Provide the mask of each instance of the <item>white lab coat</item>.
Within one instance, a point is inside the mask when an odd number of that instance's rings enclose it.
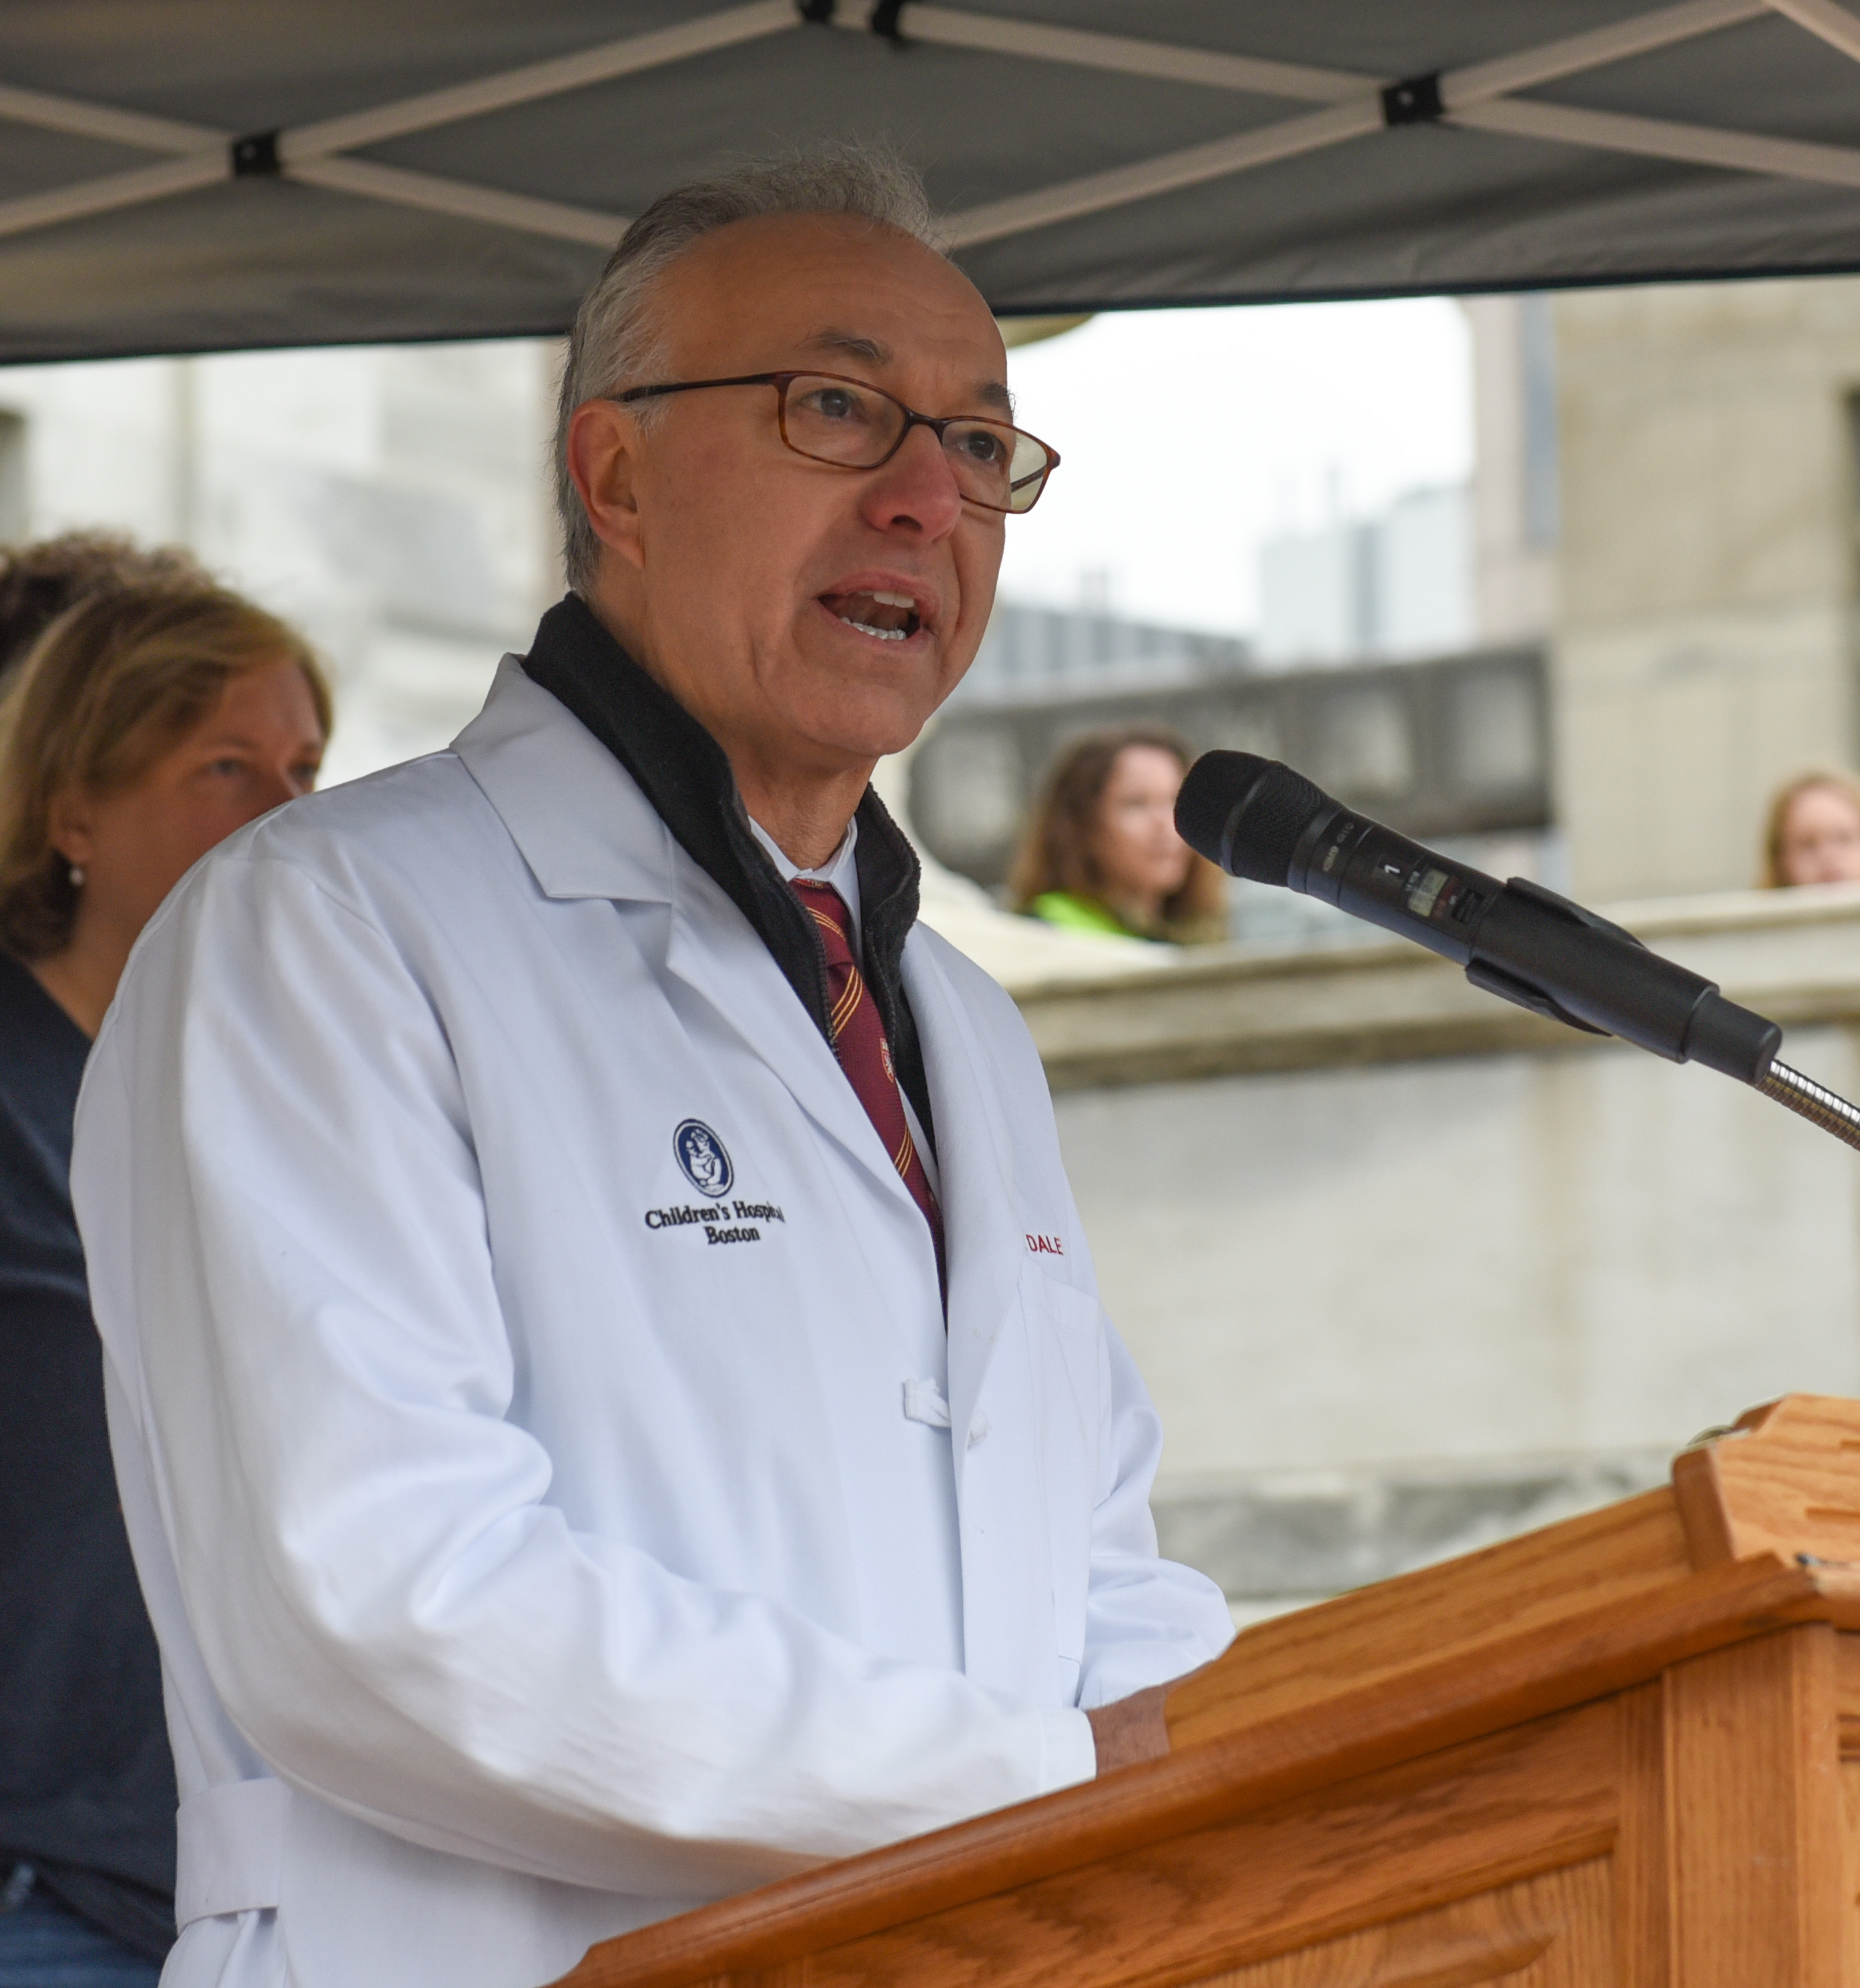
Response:
[[[484,712],[449,752],[296,804],[235,837],[194,871],[141,940],[88,1068],[73,1162],[127,1520],[163,1652],[181,1784],[179,1940],[165,1988],[532,1988],[569,1968],[593,1940],[788,1872],[1071,1784],[1094,1771],[1086,1706],[1175,1676],[1218,1653],[1231,1631],[1212,1584],[1157,1558],[1146,1498],[1160,1449],[1156,1418],[1098,1301],[1037,1057],[1009,999],[971,962],[920,927],[903,960],[930,1077],[950,1268],[947,1341],[927,1230],[828,1047],[758,937],[592,735],[507,659]],[[697,1121],[734,1175],[720,1198],[714,1156],[681,1166],[678,1131]]]

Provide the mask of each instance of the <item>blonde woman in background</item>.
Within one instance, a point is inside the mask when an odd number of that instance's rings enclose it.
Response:
[[[1818,769],[1800,775],[1782,787],[1771,800],[1764,830],[1763,886],[1771,888],[1860,881],[1860,783],[1846,773]]]
[[[107,1442],[101,1358],[68,1184],[74,1107],[87,1053],[137,935],[184,871],[224,836],[312,786],[331,721],[327,685],[303,640],[268,614],[179,569],[170,582],[106,591],[71,607],[41,636],[0,702],[0,1988],[152,1988],[174,1935],[174,1790],[157,1652],[130,1557]]]
[[[1017,910],[1062,928],[1110,936],[1196,944],[1226,938],[1226,887],[1220,871],[1184,844],[1174,827],[1174,800],[1189,766],[1188,749],[1173,733],[1160,726],[1134,724],[1090,734],[1064,752],[1050,775],[1011,872],[1010,892]]]

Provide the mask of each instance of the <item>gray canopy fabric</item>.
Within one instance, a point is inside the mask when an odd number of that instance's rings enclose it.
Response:
[[[1625,0],[758,0],[725,7],[643,0],[12,0],[0,11],[0,360],[560,331],[625,222],[663,188],[735,159],[843,135],[889,138],[923,167],[961,261],[1000,313],[1020,313],[1860,269],[1860,17],[1836,0],[1693,0],[1649,12]]]

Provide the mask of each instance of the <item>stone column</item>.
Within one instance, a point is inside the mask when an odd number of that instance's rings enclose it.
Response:
[[[1558,816],[1568,837],[1575,893],[1591,901],[1737,888],[1755,881],[1759,832],[1768,795],[1784,779],[1811,765],[1853,766],[1856,758],[1855,397],[1860,390],[1860,282],[1825,279],[1565,293],[1555,302],[1561,403],[1562,551],[1553,670]]]

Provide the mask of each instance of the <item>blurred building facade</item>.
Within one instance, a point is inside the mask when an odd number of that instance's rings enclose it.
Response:
[[[950,700],[957,709],[974,705],[1013,705],[1176,687],[1234,677],[1254,667],[1254,646],[1244,638],[1139,622],[1112,613],[1108,603],[1066,610],[998,598],[976,658]]]
[[[339,705],[329,775],[339,779],[441,745],[477,710],[501,651],[525,644],[540,608],[559,593],[560,575],[545,468],[556,353],[549,344],[516,343],[251,353],[0,370],[0,542],[103,526],[193,549],[207,565],[302,627],[333,668]]]
[[[1477,631],[1472,492],[1452,485],[1407,492],[1380,513],[1364,519],[1338,519],[1318,530],[1279,536],[1264,543],[1259,559],[1259,658],[1267,666],[1340,663],[1443,654],[1471,645]]]
[[[1736,888],[1753,881],[1764,800],[1782,779],[1810,765],[1855,766],[1860,736],[1856,708],[1857,467],[1860,467],[1860,281],[1828,279],[1573,292],[1555,299],[1562,526],[1555,651],[1558,802],[1578,890],[1602,898]]]
[[[1557,610],[1557,568],[1561,519],[1560,418],[1554,299],[1540,295],[1481,296],[1462,302],[1471,333],[1475,454],[1472,489],[1472,580],[1475,623],[1481,640],[1494,643],[1546,640],[1554,631]]]
[[[908,806],[915,830],[939,860],[987,886],[1004,877],[1018,832],[1048,768],[1082,733],[1138,719],[1167,725],[1195,752],[1222,747],[1283,759],[1408,833],[1439,838],[1541,837],[1550,822],[1550,739],[1544,647],[1523,644],[1412,661],[1398,666],[1372,663],[1271,671],[1256,667],[1131,680],[1118,689],[1082,672],[1063,680],[1063,695],[1041,679],[1042,696],[954,698],[910,761]]]
[[[1557,391],[1549,299],[1494,296],[1470,303],[1478,465],[1470,485],[1411,491],[1376,514],[1267,541],[1260,554],[1261,626],[1254,641],[1138,624],[1091,600],[1068,610],[999,600],[974,668],[910,762],[910,817],[927,849],[947,866],[991,888],[1005,877],[1018,834],[1051,764],[1082,732],[1141,718],[1168,724],[1197,752],[1220,746],[1288,759],[1325,786],[1408,833],[1447,842],[1479,865],[1560,885],[1568,881],[1553,806],[1548,649],[1554,628],[1558,505]],[[1244,884],[1234,890],[1234,935],[1247,940],[1341,942],[1364,936],[1365,928],[1308,901]]]

